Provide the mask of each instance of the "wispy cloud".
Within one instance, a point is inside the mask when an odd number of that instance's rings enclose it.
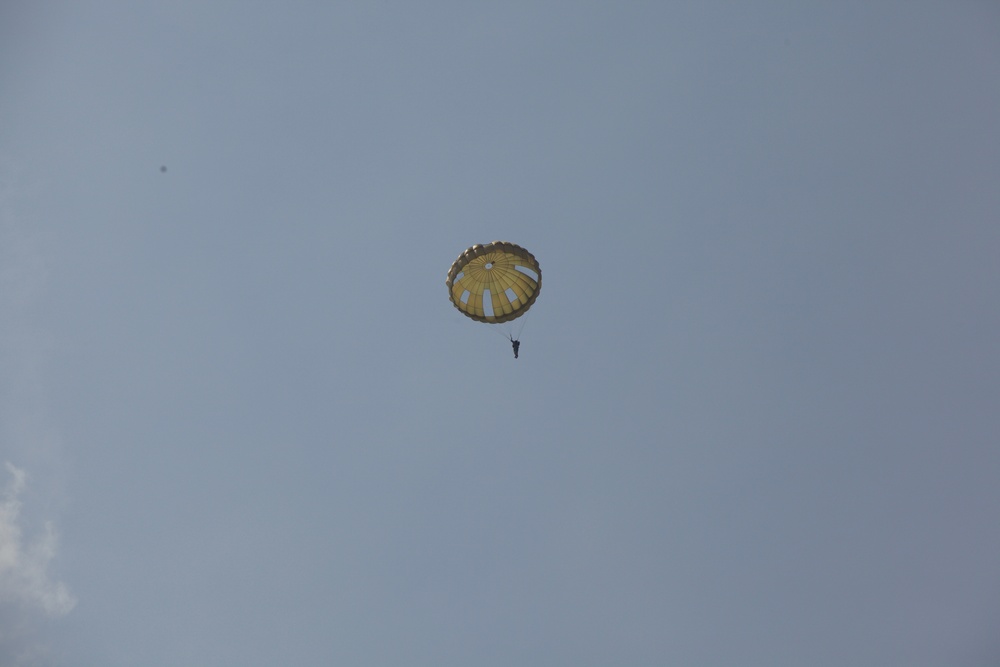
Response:
[[[27,477],[24,471],[7,462],[6,468],[11,477],[0,503],[0,604],[14,603],[40,610],[50,616],[60,616],[70,612],[77,602],[64,584],[50,580],[48,568],[56,553],[57,537],[51,522],[46,522],[38,535],[26,540],[20,519],[21,505],[20,497],[25,487]]]
[[[51,653],[46,642],[41,641],[41,619],[61,616],[70,612],[76,604],[76,600],[64,583],[53,580],[49,573],[49,566],[56,553],[58,543],[56,534],[51,522],[46,522],[37,534],[28,534],[22,515],[22,495],[27,485],[28,475],[8,461],[5,465],[9,477],[0,498],[0,664],[13,667],[42,667],[50,664]]]

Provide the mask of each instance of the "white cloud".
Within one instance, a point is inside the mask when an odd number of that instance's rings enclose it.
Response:
[[[18,604],[42,611],[52,617],[64,615],[73,609],[77,602],[64,584],[50,579],[48,572],[49,565],[56,553],[57,537],[52,524],[47,522],[40,534],[26,541],[21,524],[21,496],[26,484],[26,473],[8,462],[6,468],[12,478],[4,491],[0,509],[0,604]]]

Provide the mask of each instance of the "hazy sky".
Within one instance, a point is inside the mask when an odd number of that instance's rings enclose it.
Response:
[[[0,659],[3,667],[552,666],[968,667],[1000,665],[1000,4],[985,1],[743,2],[7,2],[0,4]],[[449,265],[469,245],[500,239],[524,245],[540,260],[545,285],[526,322],[518,361],[505,341],[451,307],[444,282]]]

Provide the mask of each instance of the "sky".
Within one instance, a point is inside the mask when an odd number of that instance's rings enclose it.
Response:
[[[381,665],[968,667],[1000,664],[1000,70],[1000,4],[981,1],[834,2],[151,2],[43,0],[0,4],[0,665],[22,667]],[[447,300],[447,268],[469,245],[506,240],[530,249],[544,271],[544,289],[524,321],[519,360],[489,326],[463,317]]]

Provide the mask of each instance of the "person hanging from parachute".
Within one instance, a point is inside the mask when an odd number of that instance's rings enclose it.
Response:
[[[538,262],[530,252],[520,246],[507,242],[495,241],[491,243],[473,245],[460,255],[450,268],[446,282],[451,302],[461,313],[474,320],[492,325],[505,324],[510,328],[503,334],[511,343],[515,358],[519,358],[520,334],[524,321],[520,321],[516,337],[513,330],[513,321],[523,316],[534,303],[541,289],[541,271]]]

